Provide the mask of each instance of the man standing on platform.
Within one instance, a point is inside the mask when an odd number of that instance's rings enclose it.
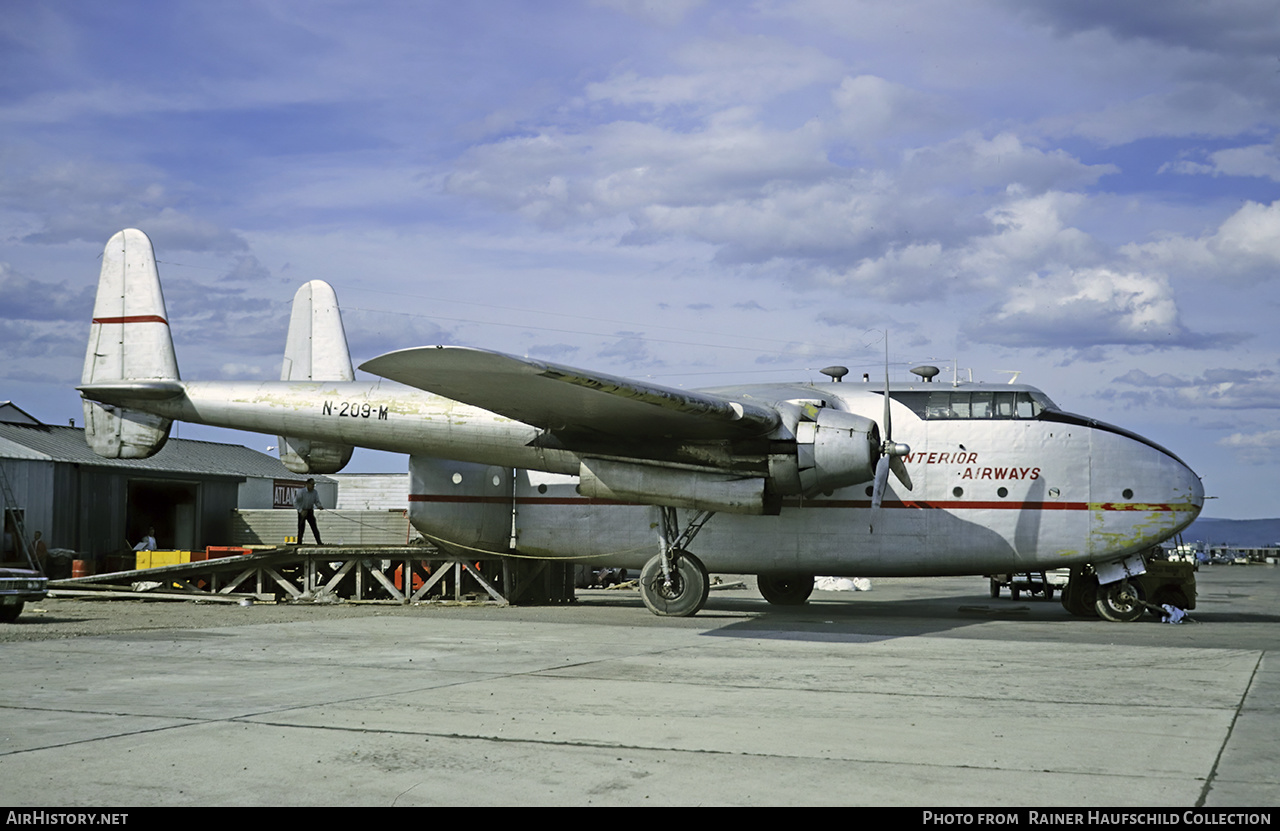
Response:
[[[297,543],[301,544],[304,531],[304,523],[309,523],[317,546],[322,544],[314,513],[317,510],[323,510],[318,494],[315,490],[315,484],[314,479],[307,479],[306,484],[306,490],[298,492],[294,500],[294,506],[298,513]]]

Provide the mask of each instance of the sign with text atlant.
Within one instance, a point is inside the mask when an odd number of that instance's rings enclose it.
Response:
[[[298,492],[304,490],[306,486],[305,481],[283,480],[276,479],[273,484],[273,508],[294,508],[294,499]]]

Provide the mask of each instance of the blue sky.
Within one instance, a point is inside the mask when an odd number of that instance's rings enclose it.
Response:
[[[536,3],[171,2],[56,3],[13,0],[0,21],[0,393],[50,424],[81,418],[77,384],[102,245],[119,228],[141,227],[155,242],[184,378],[277,378],[292,291],[305,280],[326,279],[338,290],[356,362],[402,346],[447,342],[499,349],[683,387],[813,378],[832,362],[875,373],[881,359],[875,329],[890,329],[894,377],[926,361],[996,384],[1014,369],[1065,407],[1134,429],[1173,449],[1205,478],[1208,517],[1275,517],[1280,451],[1280,351],[1275,322],[1280,311],[1280,18],[1269,0],[874,2],[728,2],[617,0]],[[182,436],[274,444],[272,440],[182,426]],[[403,459],[366,453],[355,468],[404,470]]]

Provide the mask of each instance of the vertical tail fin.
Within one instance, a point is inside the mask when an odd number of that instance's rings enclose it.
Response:
[[[302,285],[295,294],[286,344],[281,376],[282,381],[354,381],[354,372],[336,295],[329,283],[316,280]],[[280,436],[279,449],[282,464],[295,473],[333,473],[342,469],[351,458],[353,447],[346,445]]]
[[[144,380],[180,380],[152,243],[142,231],[128,228],[114,235],[105,246],[81,384],[85,385]],[[107,458],[147,458],[162,448],[168,437],[171,420],[138,411],[87,401],[84,405],[87,442],[96,453]]]

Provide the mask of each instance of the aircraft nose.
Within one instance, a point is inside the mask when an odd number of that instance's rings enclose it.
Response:
[[[1180,460],[1174,459],[1176,469],[1172,487],[1175,511],[1180,503],[1183,507],[1182,516],[1174,532],[1179,533],[1188,526],[1199,516],[1204,504],[1204,493],[1203,482],[1193,470]]]
[[[1092,434],[1093,462],[1090,473],[1094,521],[1095,547],[1100,554],[1110,553],[1122,543],[1132,550],[1159,544],[1181,532],[1196,519],[1203,507],[1204,491],[1200,478],[1180,459],[1168,450],[1137,434],[1095,422]]]
[[[1157,475],[1150,480],[1155,487],[1149,509],[1162,517],[1153,530],[1157,530],[1163,540],[1173,536],[1185,529],[1199,516],[1204,504],[1204,490],[1202,481],[1190,467],[1167,450],[1157,447],[1146,447],[1147,454],[1156,454],[1153,460]]]

